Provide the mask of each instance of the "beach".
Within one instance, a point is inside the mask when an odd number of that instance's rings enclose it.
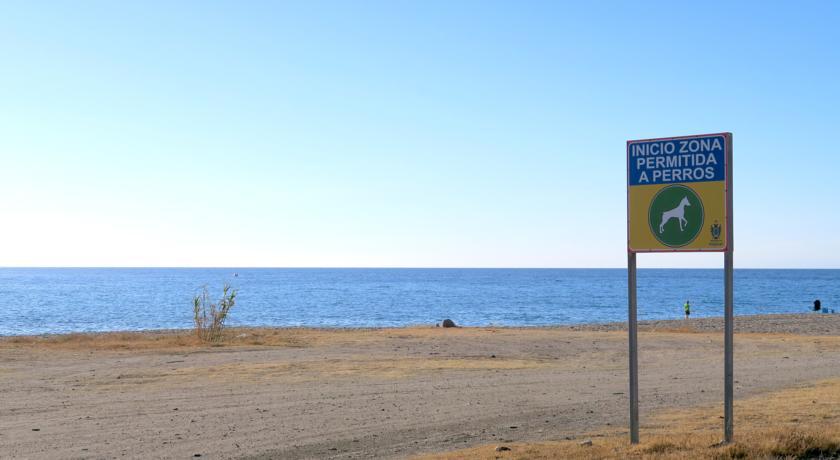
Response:
[[[439,328],[428,326],[376,329],[324,329],[286,328],[230,330],[225,345],[203,346],[186,331],[6,337],[0,340],[0,391],[4,402],[0,418],[0,453],[9,458],[403,458],[486,445],[578,439],[596,430],[627,430],[627,339],[621,323],[540,328]],[[735,396],[739,400],[840,377],[840,315],[807,314],[736,317]],[[721,318],[643,322],[640,326],[640,408],[643,431],[655,414],[723,402],[723,340]]]

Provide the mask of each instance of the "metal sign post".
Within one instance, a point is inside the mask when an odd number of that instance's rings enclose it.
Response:
[[[724,256],[724,279],[725,291],[724,296],[725,310],[724,315],[725,319],[724,338],[725,345],[724,370],[725,377],[724,394],[724,443],[732,443],[733,437],[734,365],[734,335],[733,290],[734,282],[733,257],[734,241],[733,232],[734,228],[733,223],[732,158],[732,138],[730,134],[727,142],[726,159],[726,210],[727,249]]]
[[[632,252],[628,252],[628,332],[629,354],[629,387],[630,409],[630,431],[631,443],[635,444],[639,442],[638,396],[638,378],[637,313],[636,290],[636,254]]]
[[[724,441],[729,444],[733,437],[733,401],[734,397],[733,374],[733,338],[734,334],[733,303],[732,133],[720,133],[691,136],[627,141],[627,162],[628,308],[630,434],[631,444],[639,443],[638,390],[637,296],[636,252],[724,252],[724,346]]]

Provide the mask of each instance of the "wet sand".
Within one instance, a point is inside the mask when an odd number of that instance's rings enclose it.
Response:
[[[626,333],[619,324],[553,328],[469,328],[447,329],[427,327],[361,330],[280,329],[235,331],[231,342],[218,348],[198,345],[178,333],[157,333],[0,339],[0,451],[4,458],[227,458],[335,458],[404,457],[489,443],[562,439],[603,427],[621,427],[626,423],[627,401]],[[736,399],[823,379],[840,377],[840,315],[738,317],[736,325]],[[717,319],[645,323],[640,334],[641,421],[659,411],[722,401],[723,373],[722,338]]]

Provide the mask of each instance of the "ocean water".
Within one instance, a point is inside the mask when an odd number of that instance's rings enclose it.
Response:
[[[626,321],[626,269],[254,269],[240,268],[192,269],[0,268],[0,335],[189,328],[192,320],[191,298],[206,284],[215,297],[227,281],[239,290],[238,301],[231,314],[229,325],[358,327],[433,324],[447,317],[462,325],[494,325],[527,326]],[[826,307],[840,309],[840,270],[742,270],[735,270],[735,315],[806,312],[817,297]],[[681,318],[684,300],[691,300],[693,317],[719,316],[723,315],[723,271],[712,269],[640,269],[638,275],[639,319]]]

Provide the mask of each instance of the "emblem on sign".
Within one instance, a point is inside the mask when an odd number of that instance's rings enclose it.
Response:
[[[717,220],[711,225],[710,230],[710,232],[713,240],[719,240],[720,238],[721,231],[721,227]]]

